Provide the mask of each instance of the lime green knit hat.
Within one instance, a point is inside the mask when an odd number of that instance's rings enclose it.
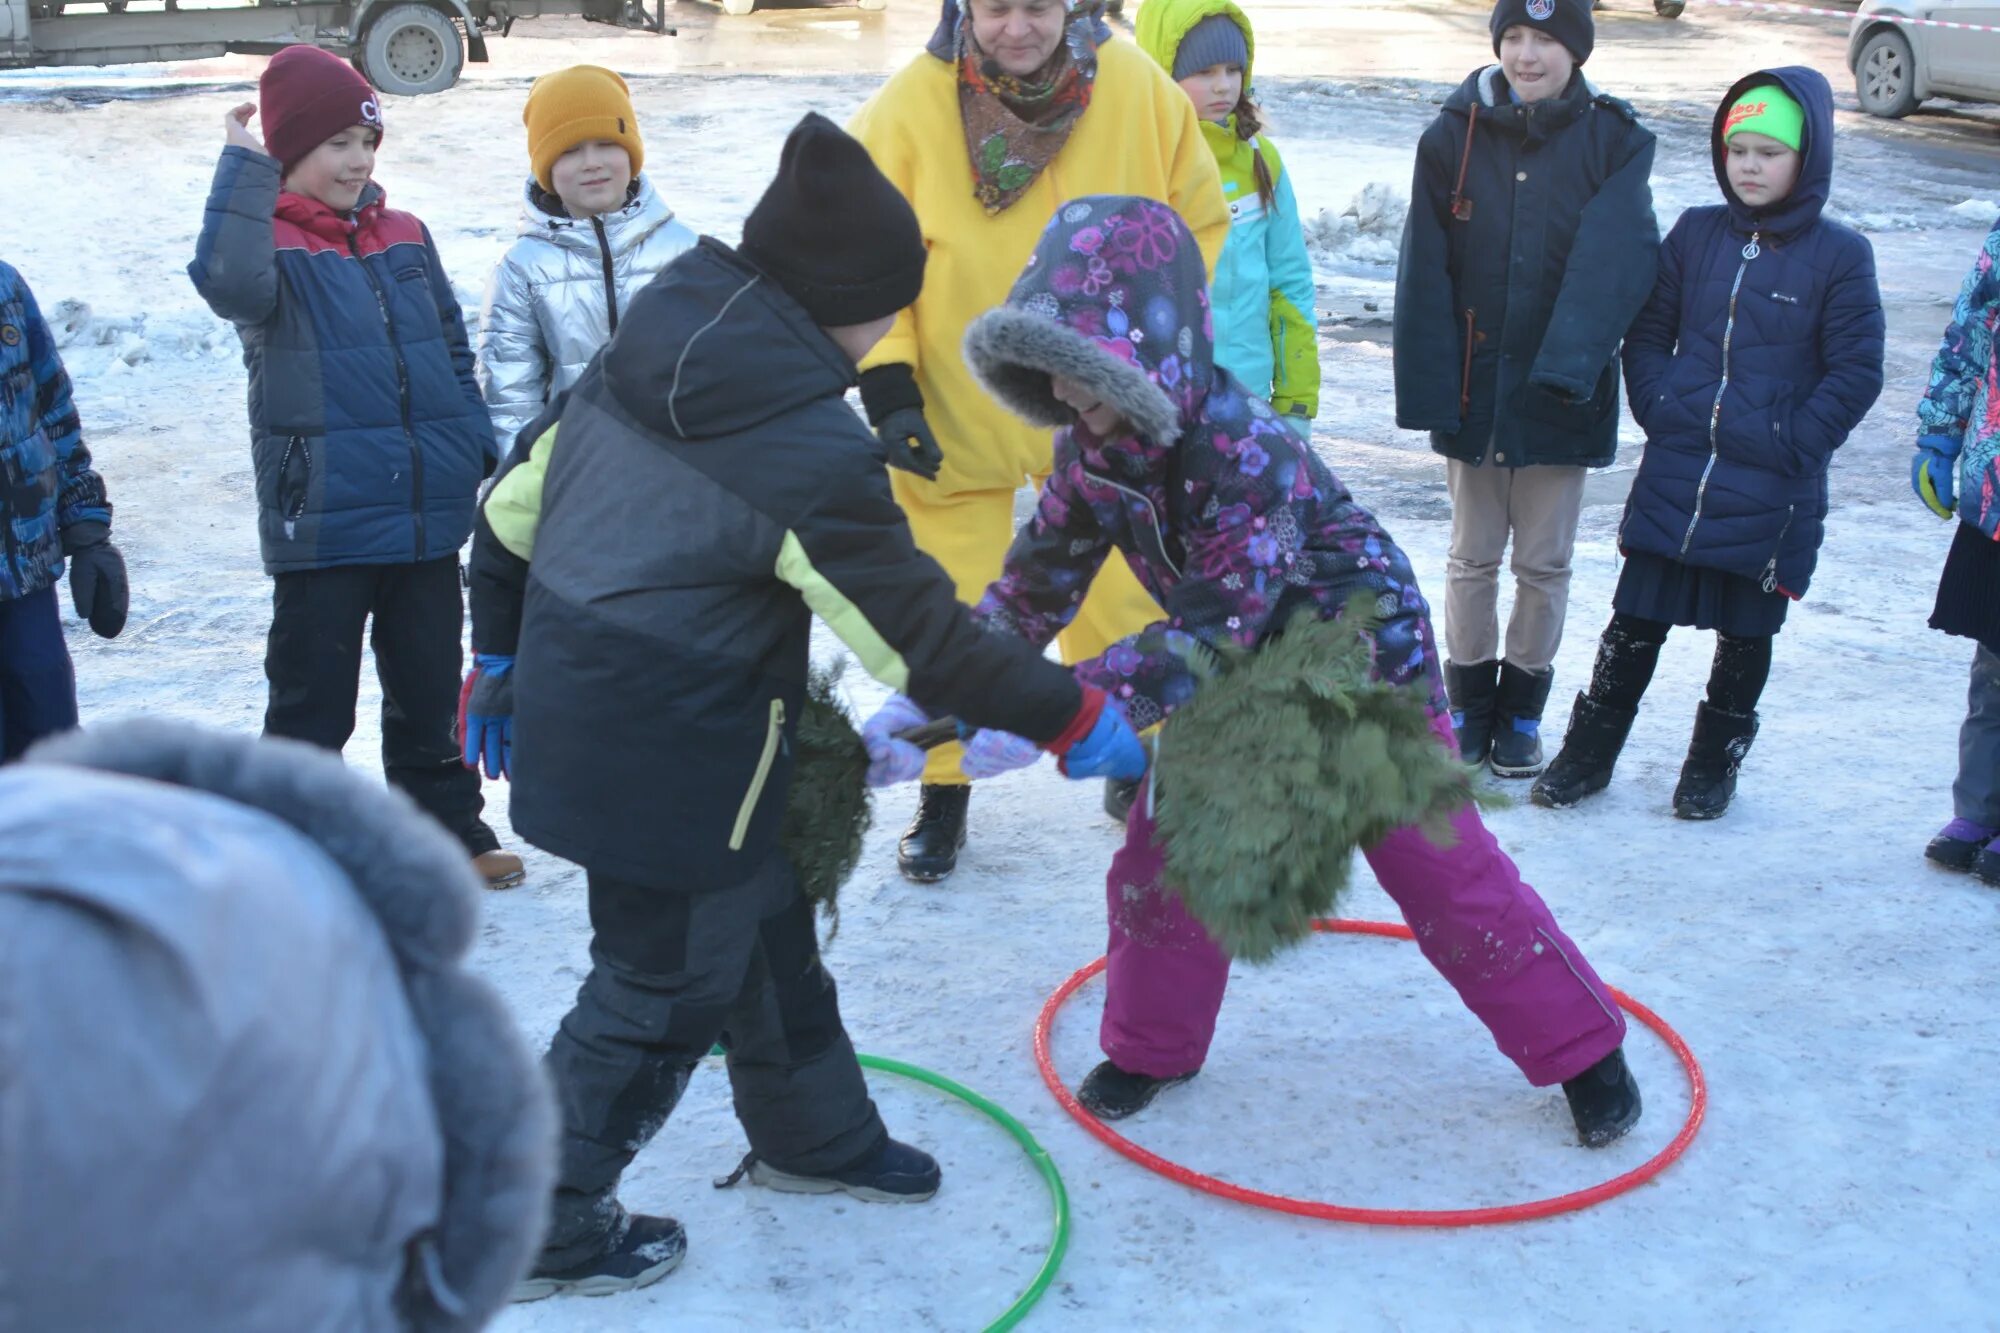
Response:
[[[1802,147],[1805,121],[1803,109],[1784,89],[1775,85],[1761,85],[1748,91],[1731,106],[1726,117],[1722,136],[1725,142],[1737,134],[1747,132],[1764,135],[1798,152]]]

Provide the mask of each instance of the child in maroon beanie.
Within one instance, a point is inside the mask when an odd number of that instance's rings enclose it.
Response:
[[[244,345],[261,552],[276,588],[265,664],[269,687],[264,733],[308,741],[338,751],[352,734],[364,628],[368,628],[381,684],[383,764],[387,778],[459,838],[494,888],[521,882],[522,864],[483,821],[479,774],[462,766],[453,732],[461,665],[462,602],[458,552],[470,534],[478,486],[494,467],[495,443],[459,307],[427,229],[411,214],[390,210],[371,176],[384,125],[376,93],[345,61],[302,44],[276,54],[259,82],[260,102],[231,110],[190,276],[212,310],[235,323]],[[261,108],[265,143],[247,128]]]

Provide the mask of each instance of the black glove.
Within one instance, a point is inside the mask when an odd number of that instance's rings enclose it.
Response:
[[[865,411],[885,450],[887,464],[932,481],[936,480],[944,455],[923,414],[923,400],[910,365],[891,362],[864,372],[860,378],[860,390]]]
[[[126,623],[129,607],[129,585],[125,563],[117,547],[110,542],[108,523],[87,521],[73,524],[61,532],[63,550],[70,563],[69,582],[76,611],[101,638],[116,638]]]

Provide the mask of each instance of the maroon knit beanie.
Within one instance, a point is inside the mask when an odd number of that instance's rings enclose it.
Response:
[[[351,127],[364,124],[381,132],[383,125],[377,93],[347,61],[318,48],[304,44],[285,47],[271,59],[259,81],[259,107],[266,149],[286,171],[326,140]]]

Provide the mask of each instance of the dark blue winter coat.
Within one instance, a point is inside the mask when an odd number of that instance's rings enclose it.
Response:
[[[55,582],[64,568],[60,531],[80,522],[110,522],[111,507],[82,438],[69,380],[32,292],[15,269],[0,261],[0,602],[40,592]]]
[[[1648,440],[1620,531],[1620,547],[1750,577],[1766,588],[1801,597],[1809,585],[1828,510],[1827,471],[1831,457],[1875,402],[1883,386],[1885,324],[1871,247],[1864,236],[1821,217],[1833,171],[1833,101],[1827,80],[1811,68],[1789,67],[1747,76],[1728,91],[1717,110],[1711,138],[1715,172],[1728,203],[1684,212],[1667,237],[1655,292],[1628,334],[1623,358],[1631,407]],[[1758,83],[1782,85],[1807,113],[1799,178],[1791,195],[1755,211],[1737,200],[1728,185],[1721,133],[1728,108]]]
[[[415,216],[385,208],[382,190],[370,182],[351,216],[281,188],[279,164],[268,156],[235,146],[225,149],[216,171],[190,276],[214,312],[238,325],[249,375],[249,407],[262,555],[267,572],[431,560],[453,555],[470,535],[478,485],[493,469],[497,449],[477,382],[462,315],[429,233]]]
[[[1649,184],[1655,143],[1627,103],[1595,92],[1578,72],[1563,95],[1532,105],[1515,104],[1498,65],[1473,74],[1453,93],[1420,141],[1398,275],[1394,319],[1394,375],[1398,426],[1431,432],[1432,448],[1452,459],[1511,467],[1534,464],[1605,465],[1614,459],[1619,408],[1618,342],[1653,287],[1659,239]]]

